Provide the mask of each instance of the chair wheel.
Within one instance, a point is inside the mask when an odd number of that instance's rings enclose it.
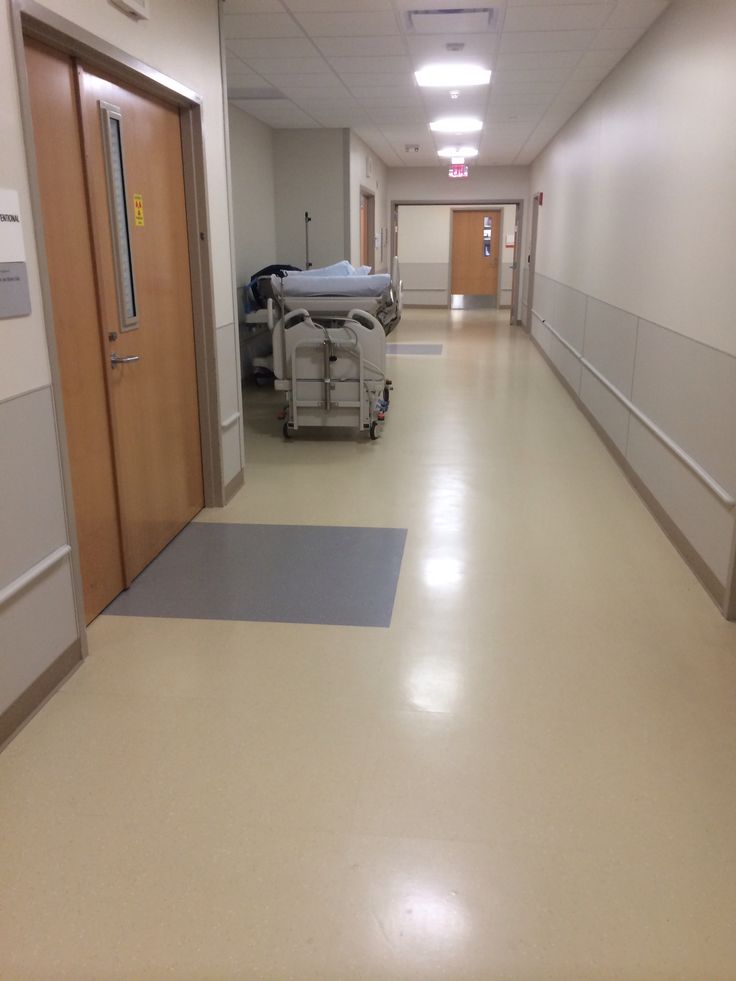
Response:
[[[370,425],[369,434],[371,440],[376,440],[379,438],[377,434],[377,428],[378,424],[377,421],[372,421]]]
[[[282,432],[284,439],[291,439],[291,434],[289,429],[288,422],[283,422]]]

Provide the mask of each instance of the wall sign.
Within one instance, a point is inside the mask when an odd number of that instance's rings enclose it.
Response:
[[[8,189],[0,189],[0,318],[13,318],[31,315],[31,308],[23,233],[18,191]]]

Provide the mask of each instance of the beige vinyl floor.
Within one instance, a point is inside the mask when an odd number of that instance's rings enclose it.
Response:
[[[736,626],[726,623],[649,514],[529,340],[501,314],[409,311],[392,341],[442,343],[443,355],[391,359],[395,390],[383,436],[376,442],[329,437],[282,441],[272,392],[247,392],[247,485],[225,510],[204,512],[201,521],[374,526],[409,529],[390,629],[101,616],[89,630],[90,657],[0,756],[0,978],[52,981],[267,979],[271,981],[434,981],[734,981],[736,977]]]

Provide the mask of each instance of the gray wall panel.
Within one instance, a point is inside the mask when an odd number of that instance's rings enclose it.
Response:
[[[0,709],[0,713],[14,702],[77,637],[70,566],[68,558],[10,600],[0,611]]]
[[[67,541],[60,470],[51,394],[48,388],[0,403],[0,498],[2,505],[0,512],[0,588],[6,586]]]
[[[553,335],[542,325],[542,329],[548,334],[550,345],[548,349],[551,359],[558,370],[566,380],[576,394],[580,392],[582,366],[579,360]]]
[[[633,401],[722,484],[732,495],[736,495],[736,358],[646,321],[640,321]]]
[[[441,290],[447,294],[449,278],[449,265],[445,263],[423,263],[401,262],[401,276],[405,290]]]
[[[551,319],[552,325],[578,352],[582,352],[585,328],[587,295],[561,284],[555,284],[554,301],[554,312]]]
[[[626,453],[630,411],[587,370],[583,367],[580,395],[582,401],[597,421],[622,454]]]
[[[554,325],[554,293],[556,284],[552,280],[535,273],[534,284],[533,309],[539,314],[542,319],[551,321]]]
[[[733,525],[733,516],[702,483],[659,441],[637,420],[637,419],[631,417],[627,456],[629,463],[723,585],[728,576]]]
[[[585,329],[585,343],[582,353],[593,365],[627,397],[631,398],[637,330],[637,318],[633,315],[595,299],[589,298]]]

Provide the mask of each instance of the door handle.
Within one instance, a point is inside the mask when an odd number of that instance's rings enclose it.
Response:
[[[133,363],[139,361],[141,356],[139,355],[127,356],[123,357],[118,355],[112,351],[110,359],[113,370],[117,364]]]

